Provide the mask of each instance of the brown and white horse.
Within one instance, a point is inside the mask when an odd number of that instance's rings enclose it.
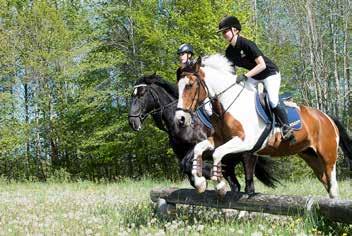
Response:
[[[196,145],[194,151],[194,165],[196,166],[202,153],[206,150],[214,150],[213,157],[213,175],[212,179],[217,181],[216,188],[220,194],[224,194],[225,183],[220,171],[221,161],[225,154],[245,152],[252,150],[266,126],[264,122],[257,114],[255,104],[256,88],[248,83],[236,83],[236,76],[230,63],[224,56],[218,54],[207,57],[202,63],[199,59],[193,68],[184,71],[178,83],[179,93],[179,99],[175,116],[176,121],[180,124],[186,126],[191,125],[191,114],[208,96],[212,101],[214,111],[218,116],[212,115],[212,123],[216,130],[214,135]],[[303,128],[294,132],[296,142],[292,144],[281,139],[281,134],[273,132],[267,137],[260,149],[255,153],[259,156],[266,156],[277,157],[298,154],[312,169],[317,177],[323,184],[329,194],[330,198],[338,198],[338,185],[336,179],[336,164],[339,142],[339,131],[334,122],[328,115],[316,109],[300,105],[299,112]],[[197,191],[201,192],[205,190],[206,180],[194,170]]]

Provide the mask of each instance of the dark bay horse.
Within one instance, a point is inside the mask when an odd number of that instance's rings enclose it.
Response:
[[[145,76],[136,81],[133,91],[129,114],[129,125],[136,131],[141,130],[144,119],[149,115],[151,115],[157,127],[162,130],[168,133],[170,144],[179,161],[181,169],[188,177],[192,186],[194,186],[194,179],[192,172],[194,149],[195,144],[205,139],[214,132],[213,130],[205,126],[196,115],[193,118],[191,126],[185,127],[180,127],[175,124],[174,116],[176,108],[178,96],[177,87],[169,83],[160,77],[155,75]],[[246,186],[245,191],[248,193],[254,193],[253,172],[259,180],[269,187],[275,187],[275,182],[279,182],[271,175],[271,162],[263,159],[259,160],[255,166],[257,159],[249,155],[244,155],[233,158],[225,158],[223,162],[224,166],[223,170],[223,174],[229,184],[232,191],[240,191],[240,185],[235,175],[234,166],[242,161],[245,170],[250,170],[250,173],[245,171]],[[211,170],[212,164],[204,162],[199,165],[200,172],[208,179],[211,177]],[[207,153],[203,156],[206,160],[211,158],[211,153]]]
[[[179,91],[179,99],[175,116],[177,121],[184,126],[188,126],[194,110],[208,97],[212,101],[214,112],[217,116],[212,115],[212,123],[215,128],[215,133],[195,146],[194,163],[201,160],[201,154],[206,150],[213,150],[213,164],[212,179],[217,181],[216,189],[223,195],[225,185],[222,177],[220,163],[223,157],[231,153],[251,152],[264,132],[267,126],[262,118],[258,114],[256,106],[257,91],[255,87],[248,83],[236,83],[236,77],[230,62],[223,56],[218,54],[207,57],[204,61],[198,60],[191,69],[184,70],[178,83]],[[338,187],[336,179],[336,163],[339,144],[345,152],[343,144],[345,140],[340,141],[341,136],[338,128],[332,119],[324,113],[316,109],[299,105],[298,110],[302,125],[301,129],[294,131],[295,143],[283,140],[280,133],[276,129],[272,130],[255,152],[255,155],[277,157],[298,154],[311,168],[317,177],[323,184],[329,194],[330,198],[338,198]],[[195,174],[196,188],[204,189],[205,179]],[[352,160],[352,151],[344,153]]]

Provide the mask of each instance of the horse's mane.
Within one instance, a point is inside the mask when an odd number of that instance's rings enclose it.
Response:
[[[172,95],[173,97],[178,98],[178,90],[176,86],[163,79],[162,77],[156,74],[151,74],[153,75],[145,75],[136,81],[135,85],[143,84],[152,85],[150,84],[155,84],[165,89],[168,93]]]
[[[220,72],[225,73],[233,79],[233,77],[235,74],[234,69],[231,62],[224,56],[220,54],[215,54],[213,55],[207,56],[203,58],[202,63],[204,65],[201,65],[205,68],[209,67]]]

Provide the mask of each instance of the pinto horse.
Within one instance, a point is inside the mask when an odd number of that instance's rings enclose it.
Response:
[[[252,152],[257,143],[267,126],[256,111],[255,102],[257,91],[255,87],[248,83],[236,83],[236,77],[231,64],[224,56],[218,54],[207,57],[202,63],[200,58],[191,69],[184,70],[178,83],[179,91],[179,99],[175,116],[176,120],[186,126],[190,125],[192,113],[208,96],[212,102],[214,113],[212,123],[215,128],[215,134],[195,146],[194,157],[195,163],[201,160],[201,154],[206,150],[213,150],[213,164],[212,179],[217,181],[216,190],[221,194],[225,193],[224,188],[225,184],[221,173],[220,162],[225,155],[232,153]],[[339,141],[339,131],[334,122],[328,115],[316,109],[304,106],[300,106],[298,110],[302,125],[301,129],[294,131],[295,143],[281,139],[281,134],[272,130],[255,152],[255,155],[277,157],[298,154],[312,169],[317,177],[323,184],[329,194],[330,198],[338,198],[338,185],[336,179],[336,164]],[[206,183],[204,178],[194,172],[196,188],[203,190]]]
[[[179,161],[182,172],[187,175],[192,186],[194,186],[194,181],[192,173],[192,168],[194,152],[193,151],[195,144],[205,139],[214,132],[213,129],[209,128],[203,124],[197,116],[193,116],[192,125],[185,127],[180,127],[175,124],[174,116],[176,108],[178,96],[177,87],[167,82],[159,76],[154,75],[144,76],[136,81],[133,91],[129,113],[129,125],[136,131],[142,129],[143,122],[148,115],[151,115],[157,127],[162,130],[168,133],[170,144]],[[240,191],[240,185],[235,175],[234,169],[236,164],[242,161],[244,168],[251,172],[245,172],[246,178],[246,186],[245,191],[249,193],[254,192],[253,175],[252,171],[262,183],[269,187],[275,187],[275,183],[278,182],[271,174],[272,163],[267,160],[259,160],[255,166],[256,158],[249,155],[244,155],[233,158],[227,158],[223,161],[225,166],[223,173],[230,186],[232,191]],[[212,165],[208,163],[203,163],[197,168],[206,178],[210,179],[211,175],[211,169]],[[211,160],[211,155],[208,155],[204,157]]]

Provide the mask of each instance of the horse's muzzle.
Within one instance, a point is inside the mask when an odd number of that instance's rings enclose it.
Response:
[[[178,126],[183,128],[189,126],[191,123],[191,113],[187,112],[186,112],[182,109],[178,109],[176,110],[175,119],[176,123]]]
[[[135,131],[137,131],[141,130],[142,127],[140,118],[138,117],[134,117],[130,116],[128,119],[130,127]]]

